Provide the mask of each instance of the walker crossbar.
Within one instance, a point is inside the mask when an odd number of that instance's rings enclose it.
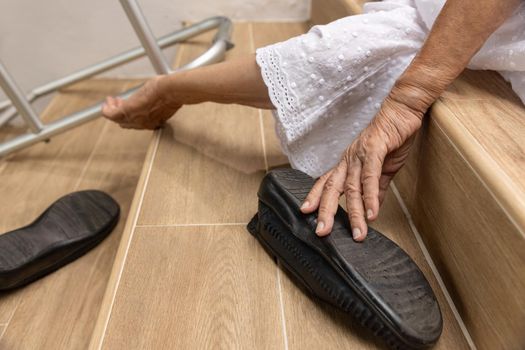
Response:
[[[103,61],[80,70],[69,75],[37,87],[25,96],[0,61],[0,85],[10,100],[0,102],[0,111],[5,110],[0,117],[0,127],[18,113],[24,120],[32,132],[24,134],[0,144],[0,157],[21,149],[38,142],[46,140],[55,135],[85,123],[100,116],[102,103],[97,104],[64,117],[48,124],[43,124],[31,106],[29,102],[66,86],[101,73],[138,58],[147,55],[153,67],[157,74],[167,74],[173,72],[170,68],[161,52],[161,49],[181,42],[204,32],[214,29],[218,29],[210,48],[197,58],[185,65],[176,69],[176,71],[194,68],[221,61],[224,57],[226,51],[234,46],[230,41],[232,22],[226,17],[213,17],[164,36],[156,41],[140,9],[136,0],[120,0],[121,4],[143,47],[135,48]],[[135,87],[118,96],[126,99],[139,87]]]

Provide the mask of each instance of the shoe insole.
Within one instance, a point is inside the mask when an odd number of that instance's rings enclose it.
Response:
[[[118,203],[105,193],[93,190],[72,193],[61,198],[54,203],[31,224],[22,228],[0,235],[0,290],[6,290],[16,288],[31,282],[57,269],[81,256],[94,247],[110,233],[118,222],[120,211]]]
[[[264,179],[259,190],[259,211],[247,228],[273,256],[281,261],[286,268],[315,296],[354,316],[360,322],[386,341],[390,347],[402,349],[409,348],[415,349],[429,347],[437,341],[442,331],[442,316],[435,296],[426,278],[411,258],[396,244],[371,227],[364,242],[355,242],[352,238],[346,211],[339,207],[331,235],[321,238],[315,234],[316,214],[304,215],[299,209],[315,180],[300,171],[289,169],[278,169],[270,172]]]

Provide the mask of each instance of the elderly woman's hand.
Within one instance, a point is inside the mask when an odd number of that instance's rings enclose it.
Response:
[[[124,100],[118,97],[107,97],[105,103],[102,108],[102,113],[104,117],[119,124],[122,128],[141,129],[155,129],[161,127],[182,105],[173,100],[173,96],[168,96],[162,84],[163,76],[158,76],[149,80],[136,92],[128,99]]]
[[[346,198],[354,239],[360,241],[366,237],[367,231],[366,218],[373,221],[378,215],[380,202],[383,198],[390,180],[405,162],[414,135],[420,127],[422,118],[428,108],[467,65],[473,56],[488,38],[517,8],[521,0],[498,1],[494,0],[481,2],[473,0],[448,0],[441,11],[420,51],[397,82],[382,106],[381,110],[348,148],[339,164],[324,175],[318,180],[307,197],[301,209],[305,213],[311,213],[319,209],[316,233],[321,236],[327,235],[331,232],[339,198],[344,193]]]
[[[384,102],[380,111],[366,128],[359,135],[347,149],[338,165],[319,178],[310,192],[301,208],[303,213],[311,213],[318,209],[318,221],[316,232],[320,237],[331,233],[340,195],[345,194],[348,212],[354,239],[361,242],[367,235],[367,224],[365,218],[371,221],[377,218],[380,206],[391,179],[402,166],[406,159],[415,134],[421,126],[424,109],[412,107],[403,102],[391,97],[392,93]]]

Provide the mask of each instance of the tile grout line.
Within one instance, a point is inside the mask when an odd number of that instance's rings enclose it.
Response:
[[[279,297],[279,304],[281,321],[282,333],[284,344],[284,350],[288,350],[289,349],[287,333],[285,313],[284,306],[284,300],[282,290],[281,276],[280,269],[280,264],[278,261],[276,265],[277,289]],[[266,173],[269,169],[266,149],[266,145],[264,131],[263,113],[261,109],[258,109],[259,115],[259,122],[261,141],[263,152],[264,161]],[[253,27],[253,23],[249,22],[249,26],[251,42],[251,48],[253,52],[255,51],[254,34]]]
[[[450,295],[446,286],[425,245],[417,228],[414,223],[411,215],[395,184],[391,181],[390,186],[406,218],[409,224],[411,230],[425,258],[425,259],[434,275],[449,306],[469,346],[473,350],[478,350],[475,344]]]
[[[146,175],[146,176],[135,214],[131,228],[131,232],[122,261],[122,264],[118,275],[113,294],[111,298],[111,303],[106,320],[104,323],[102,334],[100,341],[98,345],[98,349],[102,349],[107,330],[112,313],[113,308],[115,303],[116,296],[118,292],[119,286],[125,265],[133,238],[144,199],[150,176],[156,156],[157,152],[160,142],[162,131],[160,128],[156,133],[156,138],[155,142],[154,147]]]
[[[265,168],[265,171],[268,172],[269,168],[266,149],[266,145],[264,131],[263,115],[263,111],[260,109],[258,109],[259,123],[260,132],[262,149],[263,151],[263,156]],[[250,42],[251,52],[255,52],[254,34],[253,29],[253,23],[249,23],[250,38]]]
[[[237,223],[205,223],[183,224],[146,224],[136,225],[135,228],[148,228],[179,227],[198,227],[219,226],[244,226],[248,224],[247,222],[239,222]]]
[[[92,162],[92,160],[97,149],[102,141],[104,134],[106,133],[109,126],[108,121],[105,121],[103,128],[103,130],[101,131],[97,140],[91,151],[89,156],[80,174],[76,183],[75,182],[74,190],[77,191],[89,167]]]
[[[124,267],[135,231],[145,195],[153,165],[161,139],[162,129],[158,129],[158,131],[154,134],[156,137],[153,151],[151,157],[143,187],[133,221],[129,239],[122,264],[122,268],[120,270],[117,278],[117,282],[115,286],[106,320],[105,320],[102,332],[97,349],[100,350],[102,348],[106,335],[108,325],[111,318],[113,308],[118,290]],[[180,65],[181,54],[183,47],[179,47],[176,53],[175,62],[175,66]]]
[[[97,140],[90,154],[74,187],[74,190],[78,190],[79,187],[88,169],[92,162],[92,160],[97,149],[102,141],[104,136],[107,132],[108,127],[109,129],[110,122],[107,120],[105,120],[102,131],[101,131]]]
[[[86,173],[89,166],[92,162],[93,157],[97,148],[101,142],[103,136],[106,132],[108,127],[108,122],[106,122],[103,127],[103,129],[93,147],[80,174],[78,179],[73,188],[76,191],[78,188]],[[0,340],[6,332],[9,326],[21,303],[21,298],[19,295],[16,305],[7,322],[0,324],[0,327],[4,327],[0,334]],[[52,103],[50,102],[46,107],[42,113],[42,115],[45,113]],[[0,167],[0,172],[2,172],[7,164],[7,162],[3,162],[5,165],[2,167]]]
[[[288,350],[289,346],[288,345],[288,341],[286,323],[285,313],[284,306],[284,300],[282,290],[281,276],[280,269],[281,267],[279,261],[277,261],[276,268],[277,280],[277,284],[279,296],[280,312],[281,317],[282,329],[284,344],[284,350]]]
[[[261,109],[258,110],[259,114],[259,124],[261,135],[261,141],[263,150],[263,154],[265,167],[266,172],[270,171],[269,170],[269,166],[267,157],[266,146],[264,131],[263,113]]]

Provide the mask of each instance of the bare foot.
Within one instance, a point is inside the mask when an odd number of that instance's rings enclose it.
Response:
[[[119,124],[122,128],[143,129],[155,129],[160,127],[183,105],[172,102],[174,101],[167,102],[164,92],[159,87],[159,82],[162,78],[162,75],[149,80],[135,93],[129,99],[125,100],[118,97],[114,97],[108,96],[105,103],[102,108],[102,112],[104,117]]]

